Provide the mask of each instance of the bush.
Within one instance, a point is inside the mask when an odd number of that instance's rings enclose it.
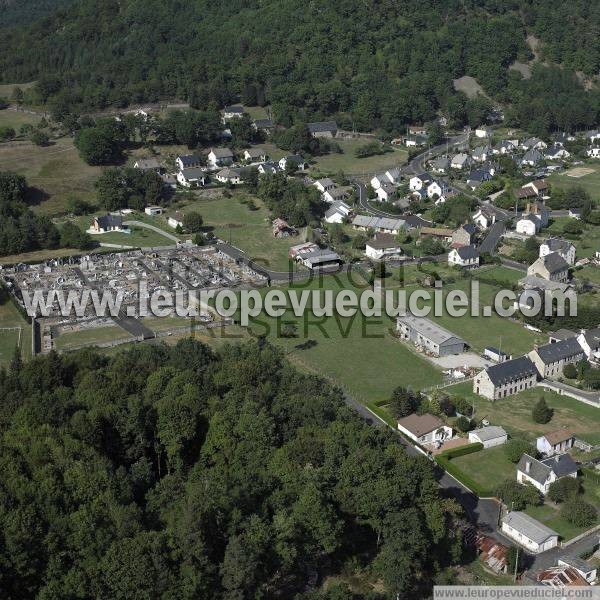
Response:
[[[579,494],[581,490],[581,485],[579,479],[570,477],[563,477],[553,482],[549,487],[547,497],[554,502],[559,503],[565,502]]]
[[[532,417],[535,423],[543,424],[547,423],[551,420],[553,415],[553,411],[547,404],[544,397],[542,395],[532,410]]]
[[[564,503],[561,509],[561,516],[571,523],[578,527],[587,527],[593,525],[596,521],[597,515],[597,511],[595,507],[577,497],[572,497]]]
[[[507,506],[511,506],[513,510],[524,510],[528,505],[537,506],[542,504],[542,498],[540,492],[531,485],[522,485],[514,480],[507,480],[499,485],[495,493]]]
[[[460,431],[465,432],[470,431],[472,428],[472,424],[471,420],[464,416],[459,416],[455,423],[456,428]]]
[[[443,454],[446,458],[451,459],[481,451],[484,447],[482,443],[476,442],[445,451]]]
[[[473,407],[471,402],[464,398],[458,397],[453,397],[452,400],[454,404],[456,411],[462,414],[470,417],[473,412]]]
[[[573,364],[568,364],[564,366],[563,371],[564,376],[569,379],[577,379],[578,375],[577,369],[575,365]]]
[[[531,444],[524,440],[516,439],[511,439],[504,446],[504,450],[505,454],[510,461],[514,463],[518,462],[523,454],[528,454],[535,458],[537,455],[537,451]]]
[[[565,223],[563,227],[563,232],[568,234],[577,235],[583,233],[583,225],[576,219],[572,219]]]
[[[192,233],[196,233],[200,231],[202,227],[203,223],[203,219],[199,212],[191,211],[184,214],[183,221],[183,227],[187,232]]]

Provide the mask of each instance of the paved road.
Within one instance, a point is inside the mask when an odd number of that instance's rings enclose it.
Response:
[[[504,258],[501,258],[501,264],[508,267],[521,271],[523,271],[526,275],[527,269],[527,265],[507,258],[502,257]]]
[[[178,237],[150,224],[140,221],[134,220],[124,221],[123,225],[127,225],[136,226],[148,229],[162,235],[173,242],[178,243],[181,241]]]

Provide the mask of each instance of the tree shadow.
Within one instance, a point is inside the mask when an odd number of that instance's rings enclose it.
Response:
[[[308,350],[313,348],[317,346],[318,342],[313,339],[309,339],[304,342],[301,343],[294,346],[295,349],[302,350]]]
[[[28,205],[35,206],[40,204],[43,202],[49,200],[50,196],[47,192],[40,188],[33,186],[29,186],[27,190],[25,199]]]

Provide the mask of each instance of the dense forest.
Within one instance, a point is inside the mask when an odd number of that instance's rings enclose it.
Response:
[[[447,566],[460,559],[461,541],[456,522],[456,501],[442,498],[429,461],[409,456],[391,433],[367,425],[346,408],[339,391],[314,376],[300,374],[283,359],[281,352],[260,340],[224,347],[216,353],[190,337],[173,346],[147,344],[107,357],[90,350],[60,356],[54,353],[22,364],[17,351],[8,369],[0,371],[0,593],[3,599],[39,598],[190,599],[301,598],[305,599],[424,598],[435,581],[447,580]],[[383,583],[387,591],[357,596],[338,589],[335,594],[309,591],[324,575],[341,573],[345,568],[364,570],[366,578]]]
[[[76,0],[0,0],[0,27],[31,23],[31,21],[48,15],[52,13],[59,8],[65,7],[73,3]]]
[[[472,102],[453,90],[452,80],[466,74],[475,77],[491,98],[511,105],[511,120],[526,125],[533,119],[544,121],[548,128],[589,126],[597,119],[600,102],[597,89],[587,94],[573,72],[577,70],[591,78],[600,71],[600,5],[585,0],[533,2],[529,0],[405,0],[401,3],[377,0],[300,3],[290,0],[235,0],[225,3],[210,3],[199,0],[79,0],[74,7],[0,36],[0,76],[6,83],[38,80],[32,101],[71,106],[83,110],[176,98],[189,101],[196,108],[205,109],[239,100],[249,105],[270,103],[281,125],[334,116],[342,127],[400,132],[408,122],[432,120],[441,110],[458,122],[467,122]],[[522,80],[520,74],[507,68],[517,59],[525,62],[533,57],[525,37],[532,32],[541,40],[539,65],[532,79]],[[568,67],[563,73],[543,65],[542,61]],[[548,114],[550,98],[554,106]]]

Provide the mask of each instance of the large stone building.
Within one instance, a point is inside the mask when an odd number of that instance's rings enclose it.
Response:
[[[426,318],[416,316],[410,313],[397,317],[397,331],[401,339],[412,341],[416,345],[436,356],[444,356],[452,354],[458,354],[464,352],[467,345],[465,341],[449,331]]]
[[[585,354],[583,349],[576,338],[570,338],[538,347],[527,354],[536,366],[542,378],[554,378],[562,376],[564,365],[575,363],[584,358]]]
[[[475,378],[473,382],[473,391],[491,400],[495,400],[506,397],[535,386],[537,382],[538,372],[533,362],[526,355],[515,359],[506,361],[502,363],[489,367],[479,373]]]
[[[533,276],[542,278],[548,281],[565,283],[568,279],[568,274],[569,265],[557,252],[553,252],[537,259],[533,264],[528,267],[527,272],[528,276]]]

